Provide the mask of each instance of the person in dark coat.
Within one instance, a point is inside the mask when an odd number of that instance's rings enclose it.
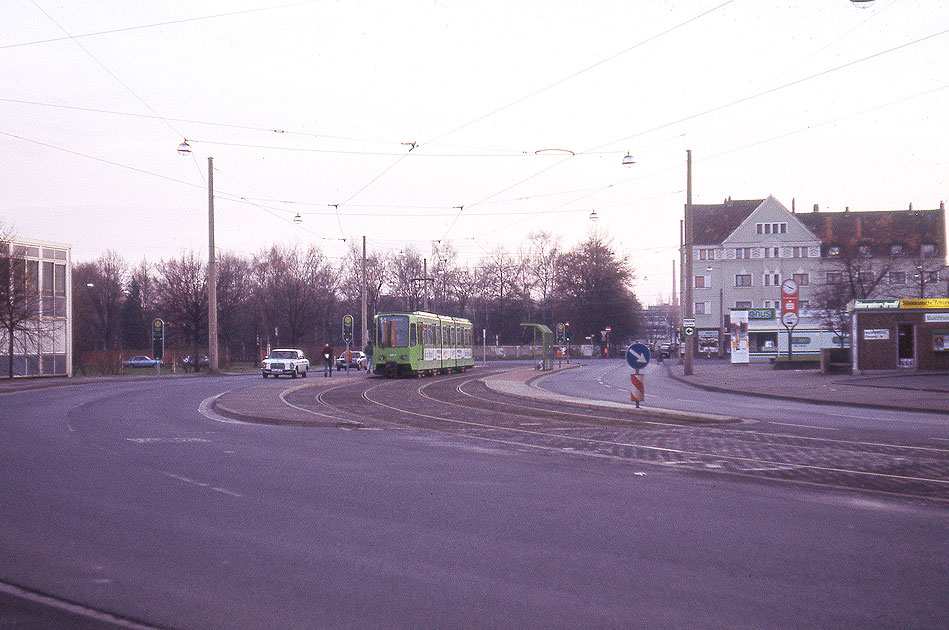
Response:
[[[372,372],[373,357],[374,349],[372,341],[368,341],[364,349],[364,353],[367,358],[367,365],[366,372]]]
[[[328,343],[326,344],[323,349],[321,354],[324,360],[324,377],[329,377],[332,375],[333,357],[333,350]]]

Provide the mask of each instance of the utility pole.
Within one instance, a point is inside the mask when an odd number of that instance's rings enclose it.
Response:
[[[215,250],[214,209],[213,174],[213,157],[208,156],[208,193],[209,237],[209,263],[208,267],[209,281],[209,372],[214,373],[219,372],[218,342],[217,297],[217,270]],[[198,366],[198,357],[192,357],[194,364]]]
[[[691,150],[687,150],[687,196],[684,216],[685,246],[685,270],[684,277],[685,293],[684,316],[690,320],[694,320],[693,279],[694,274],[693,263],[693,243],[694,235],[692,197],[692,157]],[[694,371],[693,360],[695,345],[695,334],[685,336],[684,375],[693,375]]]
[[[366,236],[362,236],[362,242],[361,283],[361,343],[363,348],[365,348],[368,340],[367,319],[367,285],[368,281],[366,275]]]

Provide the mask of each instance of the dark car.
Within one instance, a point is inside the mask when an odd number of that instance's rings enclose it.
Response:
[[[203,354],[197,356],[197,366],[205,366],[209,365],[209,359],[207,355]],[[180,363],[184,366],[189,367],[193,367],[193,360],[191,356],[187,355],[180,360]]]
[[[122,362],[124,367],[141,368],[154,367],[161,364],[160,360],[153,359],[147,356],[141,355],[143,356],[135,356]]]

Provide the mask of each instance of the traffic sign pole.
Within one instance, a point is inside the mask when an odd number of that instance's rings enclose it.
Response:
[[[631,400],[636,403],[636,407],[640,409],[640,402],[644,400],[644,377],[639,374],[639,370],[647,366],[650,360],[650,351],[648,347],[643,344],[636,343],[628,346],[625,357],[628,364],[631,368],[635,370],[635,374],[631,374]]]

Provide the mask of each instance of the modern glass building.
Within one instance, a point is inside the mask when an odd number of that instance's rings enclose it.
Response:
[[[0,377],[10,376],[11,336],[12,332],[12,369],[14,377],[72,376],[72,296],[71,249],[69,245],[17,238],[0,241],[0,315]]]

